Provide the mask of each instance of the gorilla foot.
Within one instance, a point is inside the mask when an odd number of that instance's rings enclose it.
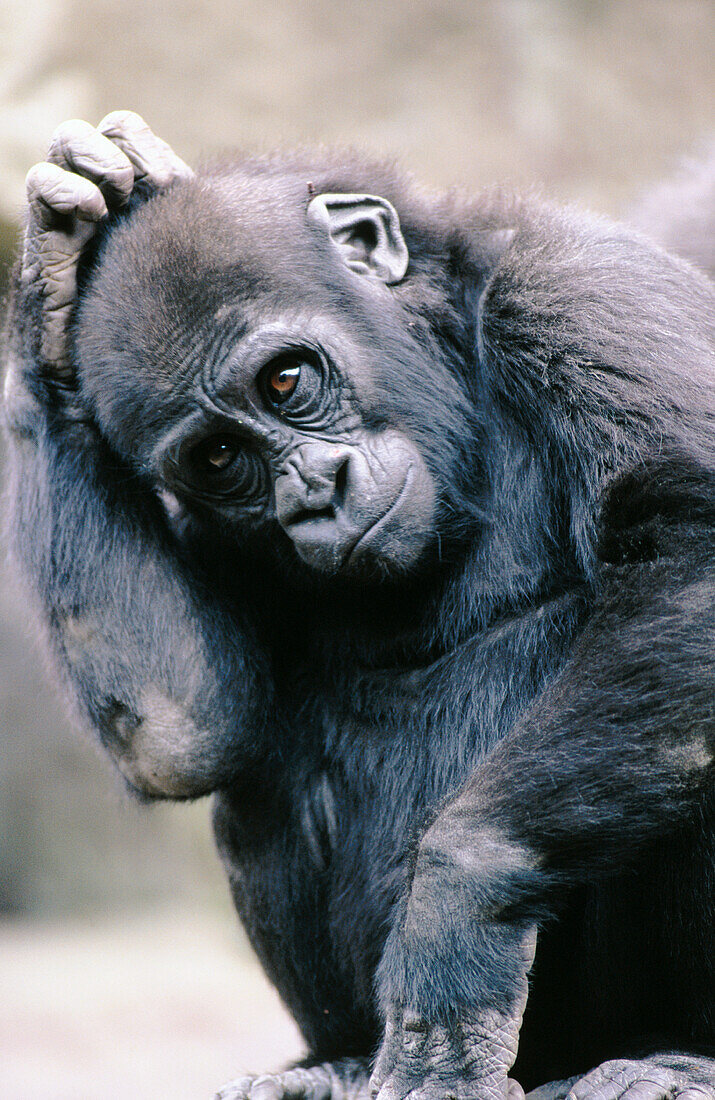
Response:
[[[709,1060],[685,1056],[655,1057],[638,1060],[616,1060],[605,1062],[582,1077],[544,1085],[530,1092],[526,1100],[677,1100],[715,1100],[715,1064]]]
[[[257,1076],[244,1076],[226,1084],[217,1092],[215,1100],[367,1100],[369,1079],[367,1063],[357,1059],[345,1059],[339,1062],[308,1067],[298,1066],[282,1073]]]

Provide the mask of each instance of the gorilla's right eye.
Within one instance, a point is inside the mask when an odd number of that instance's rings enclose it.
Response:
[[[321,357],[310,349],[296,349],[283,352],[271,359],[258,374],[257,383],[259,391],[267,408],[285,420],[306,422],[321,411],[324,403],[327,380]]]
[[[246,441],[232,431],[216,431],[198,440],[187,439],[169,459],[167,477],[169,483],[173,482],[192,497],[209,501],[239,501],[244,502],[261,499],[267,496],[269,479],[266,465],[260,455],[246,445]]]
[[[235,440],[225,435],[217,435],[204,440],[191,451],[191,461],[196,471],[210,475],[222,472],[230,467],[235,461],[238,454],[238,446]]]

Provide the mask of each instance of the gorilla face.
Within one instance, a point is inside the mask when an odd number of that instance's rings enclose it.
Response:
[[[199,500],[227,512],[238,522],[264,523],[273,520],[280,525],[304,563],[324,573],[388,573],[407,571],[418,562],[431,536],[435,495],[432,480],[414,443],[402,431],[384,426],[373,430],[364,424],[348,381],[319,346],[285,346],[274,330],[254,335],[249,347],[235,352],[215,402],[219,418],[200,416],[158,449],[153,458],[165,486],[181,501]]]
[[[322,574],[373,577],[399,576],[417,567],[434,537],[436,492],[433,478],[413,438],[388,412],[373,333],[366,334],[359,315],[390,314],[392,293],[387,284],[402,278],[408,261],[394,210],[383,200],[368,196],[319,196],[308,208],[305,228],[327,246],[322,283],[303,279],[298,254],[291,259],[292,286],[281,267],[273,273],[266,257],[249,253],[227,264],[208,292],[196,255],[187,255],[183,270],[181,249],[173,250],[171,270],[161,263],[161,244],[145,228],[149,207],[120,229],[117,248],[110,243],[82,304],[78,342],[81,385],[94,404],[101,428],[118,451],[151,479],[173,518],[188,510],[207,516],[208,528],[219,513],[240,539],[255,530],[279,526],[304,564]],[[325,278],[342,282],[340,307],[326,305]],[[144,313],[117,324],[119,286],[122,302],[133,302]],[[178,277],[180,309],[172,315],[165,299]],[[206,268],[212,261],[204,240],[201,260]],[[340,230],[331,236],[331,205]]]

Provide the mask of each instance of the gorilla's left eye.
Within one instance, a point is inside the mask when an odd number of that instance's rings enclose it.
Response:
[[[283,353],[272,359],[260,372],[257,379],[258,388],[266,405],[280,414],[282,418],[301,419],[309,418],[318,411],[322,403],[325,379],[321,359],[307,348]]]
[[[259,455],[246,446],[245,441],[229,432],[218,431],[197,442],[188,438],[168,469],[168,478],[197,499],[241,502],[242,504],[263,498],[267,493],[267,468]]]
[[[301,374],[301,362],[293,356],[283,356],[267,365],[261,374],[264,395],[271,404],[279,405],[284,403],[295,391],[299,383]]]

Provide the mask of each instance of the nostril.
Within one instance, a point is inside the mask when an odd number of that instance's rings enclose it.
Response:
[[[334,485],[335,483],[334,498],[336,507],[340,507],[343,504],[347,488],[349,459],[346,457],[342,462],[336,471]]]
[[[304,446],[300,451],[292,456],[275,480],[275,498],[277,519],[284,528],[321,521],[336,521],[345,504],[350,485],[349,456],[344,449],[333,446],[325,447],[317,443]]]

